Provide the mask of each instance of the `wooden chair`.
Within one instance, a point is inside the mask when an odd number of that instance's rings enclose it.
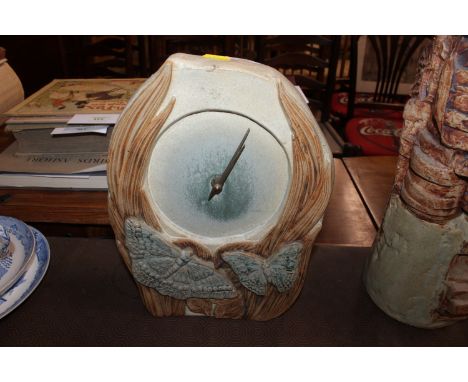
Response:
[[[146,76],[145,63],[147,60],[143,36],[60,36],[59,41],[64,71],[66,77],[101,77],[114,78],[137,77]]]
[[[300,86],[309,101],[309,105],[316,116],[323,122],[328,121],[330,110],[330,102],[335,82],[336,70],[340,40],[340,36],[261,36],[259,40],[259,61],[267,65],[274,67],[287,76],[293,77],[296,85]]]
[[[349,142],[348,149],[348,154],[375,155],[398,155],[399,135],[403,123],[402,114],[404,104],[408,98],[410,84],[407,89],[402,91],[402,77],[406,75],[406,82],[411,84],[414,80],[417,58],[425,41],[430,42],[425,36],[363,36],[360,41],[358,36],[353,36],[351,40],[350,83],[349,92],[334,94],[332,98],[332,113],[339,114],[345,122],[340,126],[344,126],[344,138]],[[409,62],[414,70],[412,76],[409,70]],[[366,91],[361,93],[360,83]]]
[[[277,69],[285,75],[296,85],[300,87],[307,98],[312,112],[314,113],[335,157],[342,157],[342,147],[344,142],[329,123],[331,97],[335,84],[337,63],[340,43],[340,36],[259,36],[257,39],[258,61]]]

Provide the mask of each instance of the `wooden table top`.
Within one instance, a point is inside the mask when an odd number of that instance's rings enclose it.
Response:
[[[372,157],[357,157],[343,158],[343,161],[353,180],[361,196],[370,212],[371,216],[376,227],[380,227],[381,222],[382,222],[390,195],[395,175],[398,156],[374,156]]]
[[[376,230],[354,185],[341,159],[334,159],[335,167],[335,180],[334,187],[329,204],[325,212],[322,229],[317,238],[316,243],[341,245],[364,246],[371,246],[375,236]]]
[[[333,157],[342,157],[343,153],[343,151],[342,147],[338,141],[334,138],[327,127],[325,123],[323,123],[319,122],[319,127],[320,127],[323,134],[332,153]]]
[[[43,223],[78,224],[103,225],[109,225],[107,209],[107,191],[80,191],[33,189],[17,188],[0,188],[0,197],[7,195],[8,199],[0,203],[0,215],[12,216],[30,223],[38,222]]]

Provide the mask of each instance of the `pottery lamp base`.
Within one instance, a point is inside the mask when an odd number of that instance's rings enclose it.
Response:
[[[436,296],[445,296],[449,292],[450,286],[446,279],[451,265],[463,246],[463,242],[468,236],[468,227],[463,214],[442,226],[437,224],[423,221],[410,212],[397,195],[393,195],[389,204],[380,233],[374,247],[372,256],[368,260],[364,280],[369,294],[375,303],[389,315],[400,321],[417,327],[434,328],[448,325],[454,322],[453,318],[449,318],[444,310],[440,309],[440,299]]]

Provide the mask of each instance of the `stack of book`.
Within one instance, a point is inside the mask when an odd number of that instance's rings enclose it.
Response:
[[[58,188],[107,189],[106,170],[108,146],[113,127],[130,98],[143,83],[145,79],[71,79],[69,80],[55,80],[4,114],[7,118],[5,132],[13,134],[15,141],[0,154],[0,187],[37,187]]]

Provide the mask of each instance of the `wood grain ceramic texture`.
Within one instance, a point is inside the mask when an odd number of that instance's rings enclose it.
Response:
[[[459,36],[439,36],[434,39],[431,49],[420,58],[420,69],[411,98],[406,105],[404,113],[404,126],[401,137],[399,157],[392,198],[374,247],[374,252],[368,263],[366,282],[369,293],[380,307],[395,318],[416,326],[429,327],[443,326],[468,316],[468,225],[467,210],[468,134],[468,38]],[[400,275],[390,276],[389,271],[399,265]],[[398,209],[408,210],[412,215],[399,214]],[[410,266],[415,269],[402,272],[405,276],[401,275],[401,269]],[[407,223],[414,219],[415,232]],[[418,281],[419,285],[413,287],[411,278]],[[400,252],[407,256],[398,260]],[[393,261],[387,261],[387,256],[393,256]],[[397,222],[396,215],[404,221]],[[417,246],[412,241],[420,240]]]
[[[169,245],[190,253],[190,257],[211,265],[213,272],[223,275],[235,289],[235,293],[223,298],[211,298],[207,295],[172,295],[180,298],[164,295],[155,283],[153,288],[143,285],[135,276],[143,300],[149,311],[156,316],[198,314],[224,318],[247,318],[257,320],[268,320],[285,312],[294,302],[302,289],[313,243],[320,229],[324,212],[330,198],[333,185],[333,163],[329,149],[319,135],[312,115],[305,105],[298,104],[298,98],[291,96],[291,84],[285,85],[286,78],[278,78],[277,83],[277,93],[284,112],[288,119],[293,136],[292,147],[292,179],[283,210],[276,224],[260,240],[232,242],[212,250],[188,237],[174,239]],[[155,140],[177,101],[175,97],[162,108],[171,80],[171,64],[169,59],[156,74],[150,78],[130,101],[114,130],[110,146],[108,172],[109,194],[109,214],[119,250],[128,268],[132,271],[135,258],[128,253],[139,246],[126,242],[125,221],[129,219],[139,219],[167,239],[160,223],[160,217],[155,213],[145,187],[149,158],[155,145]],[[223,255],[234,252],[239,256],[254,257],[261,268],[265,281],[259,289],[246,287],[246,276],[240,274],[239,268],[224,260]],[[283,267],[283,273],[272,271],[272,267]]]

